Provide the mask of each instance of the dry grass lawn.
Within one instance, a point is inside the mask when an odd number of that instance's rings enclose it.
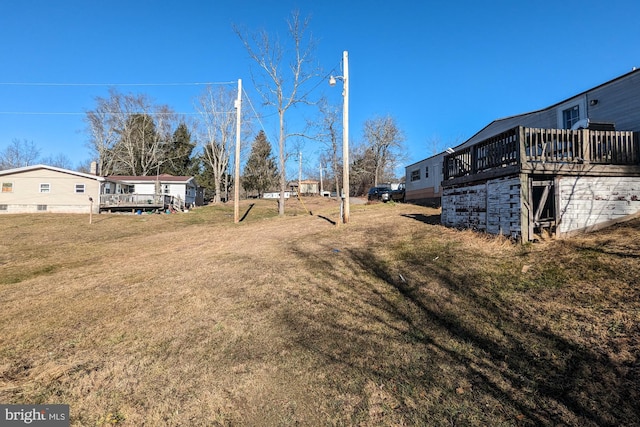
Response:
[[[86,215],[0,215],[0,403],[69,403],[72,426],[290,426],[350,425],[361,426],[465,425],[476,426],[611,426],[640,424],[640,220],[569,240],[520,245],[498,238],[438,226],[438,211],[406,204],[353,205],[350,224],[339,227],[337,202],[319,199],[288,205],[286,216],[279,219],[274,201],[243,202],[241,224],[233,224],[233,206],[211,206],[176,215],[97,215],[90,226]]]

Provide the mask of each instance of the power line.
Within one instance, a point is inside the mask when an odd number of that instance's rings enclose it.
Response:
[[[190,86],[213,85],[224,85],[233,84],[236,82],[231,81],[227,82],[195,82],[173,83],[64,83],[42,82],[0,82],[0,86]]]

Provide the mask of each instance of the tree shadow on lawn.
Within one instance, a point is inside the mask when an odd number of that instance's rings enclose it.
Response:
[[[338,287],[315,283],[318,294],[304,293],[307,303],[317,308],[313,311],[290,311],[282,322],[297,336],[296,343],[320,357],[352,382],[336,383],[336,387],[362,391],[367,378],[383,387],[396,404],[392,406],[403,422],[421,420],[436,424],[443,422],[479,425],[576,425],[611,426],[636,424],[640,418],[639,373],[637,367],[623,365],[598,352],[577,344],[536,324],[494,293],[486,291],[481,272],[472,269],[452,271],[435,264],[427,265],[419,255],[407,260],[406,269],[413,272],[405,277],[385,269],[385,261],[364,250],[342,250],[338,261],[293,248],[294,254],[306,260],[310,269],[322,271]],[[358,277],[348,273],[348,284],[341,272],[362,272]]]

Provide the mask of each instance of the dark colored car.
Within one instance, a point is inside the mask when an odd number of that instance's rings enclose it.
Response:
[[[390,200],[397,202],[404,202],[405,200],[405,185],[406,184],[403,183],[399,184],[397,189],[390,192]]]
[[[381,201],[386,202],[390,200],[391,189],[388,187],[383,187],[377,186],[379,187],[373,187],[369,190],[368,195],[368,201]]]

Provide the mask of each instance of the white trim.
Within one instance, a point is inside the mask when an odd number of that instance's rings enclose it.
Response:
[[[576,98],[572,98],[571,100],[557,106],[556,110],[557,122],[557,129],[564,129],[564,121],[563,112],[569,109],[571,109],[577,106],[579,109],[579,116],[578,121],[586,119],[587,109],[586,100],[586,96]]]

